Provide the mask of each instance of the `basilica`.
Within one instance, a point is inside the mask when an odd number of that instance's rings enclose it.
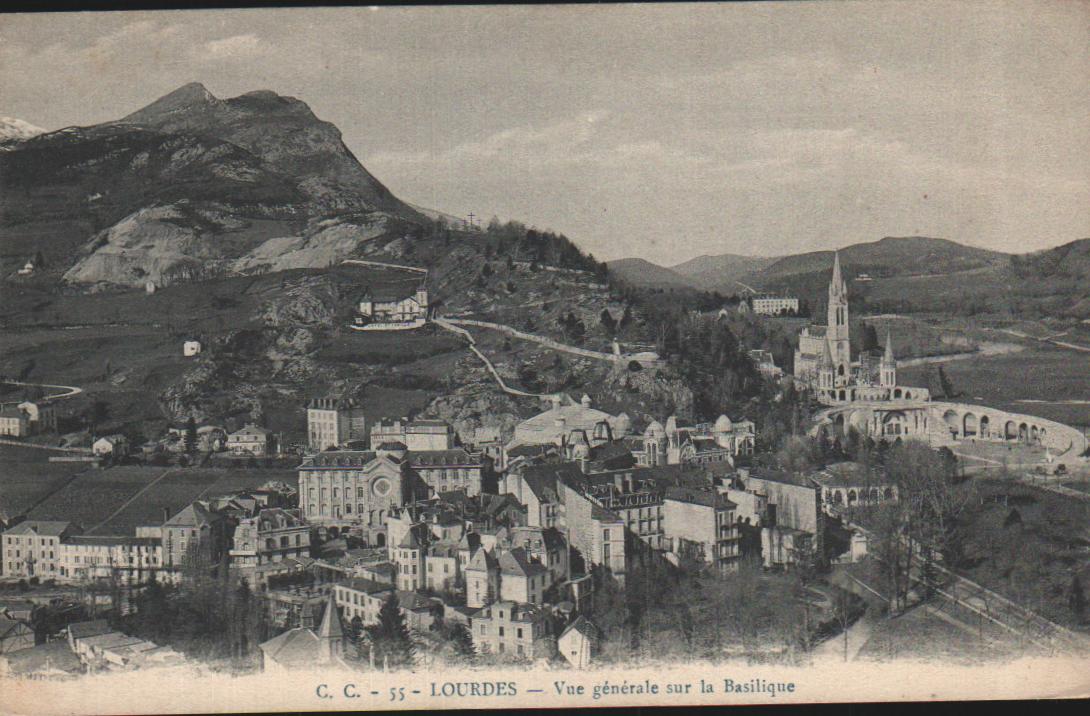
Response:
[[[897,365],[893,354],[891,337],[887,332],[885,348],[881,355],[862,354],[853,362],[851,358],[848,289],[842,275],[838,253],[835,254],[832,278],[828,291],[827,325],[810,325],[802,330],[794,358],[794,373],[796,381],[815,390],[821,402],[832,405],[863,401],[916,400],[926,401],[930,398],[927,388],[905,387],[897,385]]]

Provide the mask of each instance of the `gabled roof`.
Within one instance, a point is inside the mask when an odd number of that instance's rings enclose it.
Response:
[[[197,501],[187,506],[164,523],[165,527],[198,527],[222,520],[221,516],[210,511]]]
[[[309,628],[298,627],[287,631],[259,645],[266,657],[280,664],[288,666],[310,666],[316,663],[320,641],[317,635]]]
[[[523,548],[519,547],[502,552],[499,558],[499,563],[501,574],[524,577],[532,577],[547,571],[545,567],[539,563],[531,561]]]
[[[59,673],[77,674],[82,672],[83,668],[80,660],[64,640],[56,640],[26,649],[10,652],[3,655],[7,665],[9,674],[18,675],[40,673],[48,671]]]
[[[17,637],[28,634],[33,634],[33,630],[22,621],[7,618],[0,618],[0,640]]]
[[[376,302],[387,302],[398,301],[409,298],[414,298],[417,291],[425,287],[420,283],[406,283],[397,284],[382,284],[377,287],[367,286],[360,295],[360,301],[368,300]]]
[[[35,534],[41,536],[51,536],[60,537],[69,527],[71,523],[64,521],[52,521],[26,520],[9,529],[4,532],[5,535],[22,535]]]
[[[492,554],[486,548],[480,547],[473,553],[466,568],[467,570],[482,571],[487,571],[497,568],[496,560]]]
[[[96,619],[93,621],[79,621],[69,624],[69,635],[73,639],[85,639],[89,636],[97,636],[100,634],[107,634],[111,632],[110,625],[105,619]]]
[[[271,431],[256,425],[249,424],[229,435],[234,436],[245,435],[262,436],[267,436],[271,434]]]
[[[481,467],[480,456],[469,453],[465,448],[453,448],[445,450],[434,450],[410,451],[407,457],[410,464],[414,467],[447,466],[462,466]]]
[[[581,615],[577,619],[570,624],[564,629],[559,638],[563,638],[570,632],[577,632],[590,639],[594,639],[598,638],[598,628],[591,622]]]

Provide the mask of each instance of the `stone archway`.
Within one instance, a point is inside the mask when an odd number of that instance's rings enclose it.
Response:
[[[962,436],[966,438],[971,437],[975,437],[978,433],[978,419],[974,413],[969,412],[964,415],[963,422]]]
[[[979,422],[979,432],[980,436],[985,438],[990,437],[990,418],[986,415],[981,415]]]
[[[854,504],[857,500],[857,492],[853,489],[848,491],[847,500],[848,504]]]
[[[899,388],[895,388],[893,398],[898,399],[902,398],[902,390]]]
[[[1040,438],[1039,437],[1039,430],[1037,426],[1033,425],[1030,432],[1032,441],[1035,443],[1039,442]]]
[[[375,546],[380,548],[386,546],[386,537],[384,533],[379,533],[376,538]]]
[[[1004,429],[1004,438],[1007,440],[1016,440],[1018,437],[1018,429],[1017,425],[1012,419],[1006,422]]]
[[[951,435],[956,439],[960,435],[961,421],[956,411],[949,409],[943,414],[943,418]]]
[[[1022,422],[1018,427],[1018,437],[1019,441],[1024,442],[1028,442],[1029,436],[1029,429],[1027,423]]]

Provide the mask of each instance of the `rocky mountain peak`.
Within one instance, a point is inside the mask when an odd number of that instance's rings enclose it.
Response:
[[[0,116],[0,143],[12,141],[21,141],[45,133],[46,130],[19,119],[5,116]]]
[[[198,82],[191,82],[180,87],[139,110],[128,115],[119,121],[124,123],[141,124],[155,124],[174,115],[209,108],[219,104],[219,100],[202,84]]]

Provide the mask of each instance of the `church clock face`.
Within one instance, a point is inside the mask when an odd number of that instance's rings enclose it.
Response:
[[[375,494],[380,497],[384,497],[389,494],[391,487],[390,481],[385,478],[379,478],[372,484],[372,489]]]

